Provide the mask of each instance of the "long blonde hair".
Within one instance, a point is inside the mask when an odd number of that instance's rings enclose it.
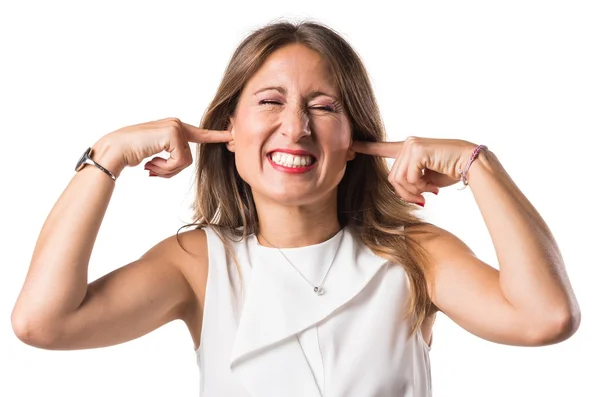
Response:
[[[385,131],[367,72],[358,55],[338,33],[323,24],[311,21],[304,21],[300,23],[282,22],[271,23],[249,34],[237,48],[231,58],[215,96],[202,119],[200,127],[213,130],[227,130],[230,116],[234,115],[239,97],[246,83],[271,53],[288,44],[300,43],[316,51],[330,64],[344,110],[350,119],[353,141],[385,141]],[[415,213],[417,206],[405,202],[398,197],[388,179],[389,169],[384,158],[358,154],[355,159],[347,163],[346,171],[337,189],[338,219],[341,226],[354,226],[360,240],[377,255],[405,268],[411,287],[411,292],[406,313],[415,319],[412,330],[421,325],[432,306],[428,296],[425,275],[428,255],[403,227],[424,223]],[[203,227],[210,225],[215,229],[224,243],[228,253],[238,265],[228,240],[241,239],[258,231],[258,218],[250,186],[241,178],[236,169],[234,155],[222,144],[198,145],[196,179],[196,199],[192,207],[194,214],[194,224]]]

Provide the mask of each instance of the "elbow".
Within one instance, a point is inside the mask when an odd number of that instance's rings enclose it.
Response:
[[[565,310],[553,310],[548,314],[544,320],[538,321],[536,325],[531,327],[530,337],[532,346],[542,346],[554,344],[562,342],[566,340],[575,334],[579,327],[581,316],[579,308]]]
[[[52,350],[56,339],[50,327],[41,323],[33,318],[14,311],[13,310],[11,317],[11,323],[14,334],[19,340],[28,345],[38,348]]]

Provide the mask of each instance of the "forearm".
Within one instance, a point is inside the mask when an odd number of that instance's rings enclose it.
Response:
[[[116,183],[103,172],[94,166],[86,165],[80,172],[76,173],[53,207],[42,228],[35,247],[25,282],[14,308],[13,322],[17,316],[19,322],[42,324],[55,321],[78,307],[85,297],[87,290],[88,265],[94,243],[114,189]],[[108,146],[100,141],[93,147],[92,158],[118,176],[123,168]]]
[[[500,286],[507,301],[516,308],[531,315],[549,315],[566,316],[579,315],[579,310],[568,279],[560,251],[547,225],[534,207],[515,184],[492,152],[484,150],[471,166],[467,176],[470,188],[478,205],[490,234],[498,257],[500,272]]]

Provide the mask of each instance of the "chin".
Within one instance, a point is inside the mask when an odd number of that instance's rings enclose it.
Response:
[[[298,206],[307,205],[311,204],[315,202],[315,198],[313,192],[307,192],[303,194],[299,189],[291,189],[283,191],[278,192],[271,190],[261,195],[265,199],[269,201],[275,202],[278,204],[286,206]]]
[[[314,187],[286,186],[285,185],[272,183],[274,184],[257,188],[252,187],[253,196],[255,201],[259,200],[263,202],[270,202],[285,206],[301,206],[310,205],[315,203],[322,199],[322,194],[317,195]]]

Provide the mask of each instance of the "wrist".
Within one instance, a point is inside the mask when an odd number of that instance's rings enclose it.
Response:
[[[466,148],[464,154],[461,158],[459,168],[459,175],[462,182],[463,186],[460,190],[465,189],[469,183],[469,177],[471,173],[471,169],[473,166],[476,167],[486,162],[486,154],[488,149],[486,145],[476,145],[469,143]],[[468,149],[471,152],[467,152]]]
[[[470,184],[473,178],[473,175],[479,173],[483,170],[490,171],[493,167],[492,162],[495,161],[495,157],[493,153],[486,147],[480,150],[475,159],[471,164],[465,175],[465,177],[469,184]]]
[[[462,181],[462,172],[466,169],[472,155],[474,151],[478,145],[467,141],[463,141],[463,145],[462,152],[460,156],[457,160],[455,164],[455,174],[458,181]]]
[[[110,140],[105,137],[103,137],[92,146],[92,150],[90,156],[93,160],[111,172],[117,177],[118,177],[126,166],[122,153]]]

